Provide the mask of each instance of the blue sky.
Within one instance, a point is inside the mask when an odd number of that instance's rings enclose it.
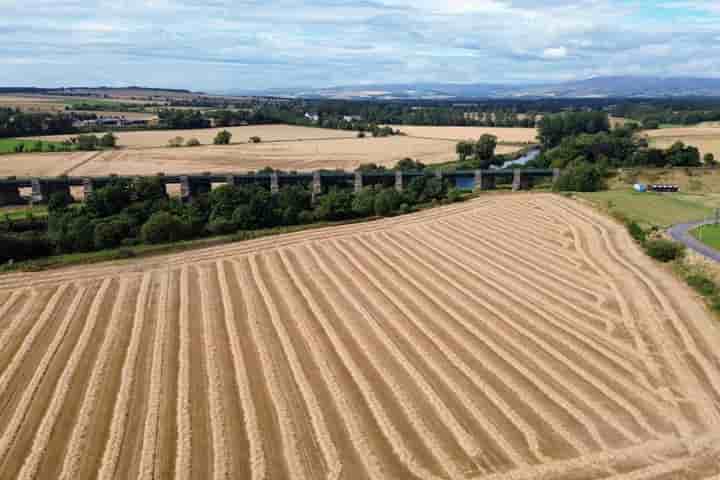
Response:
[[[558,0],[201,0],[0,0],[0,85],[68,86],[73,85],[136,85],[183,88],[209,91],[410,82],[515,83],[570,80],[602,75],[720,76],[720,0],[579,0],[571,2]]]

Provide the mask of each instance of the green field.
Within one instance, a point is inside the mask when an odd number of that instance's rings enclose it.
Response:
[[[713,215],[720,201],[719,196],[711,195],[664,194],[652,193],[639,193],[629,190],[620,191],[616,190],[587,193],[578,193],[577,196],[595,203],[600,208],[621,214],[628,218],[646,226],[668,227],[675,224],[702,220]]]
[[[716,224],[710,225],[704,225],[699,227],[695,229],[690,232],[695,238],[699,240],[703,243],[720,251],[720,225]]]
[[[0,207],[0,221],[7,218],[11,220],[20,220],[28,218],[31,215],[37,218],[48,217],[47,205],[37,205],[33,206],[27,205],[26,206]]]
[[[31,140],[5,139],[0,139],[0,154],[16,153],[16,146],[23,145],[23,152],[36,152],[40,151],[45,152],[54,151],[53,148],[59,150],[65,146],[58,142],[35,141]]]

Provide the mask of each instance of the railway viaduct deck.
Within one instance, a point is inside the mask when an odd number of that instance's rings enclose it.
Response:
[[[368,185],[383,184],[401,190],[414,178],[429,175],[434,175],[455,185],[464,185],[471,184],[475,190],[490,190],[495,188],[499,179],[512,179],[513,190],[525,190],[531,188],[536,180],[546,178],[558,179],[559,169],[496,169],[494,170],[471,170],[448,172],[397,171],[349,172],[322,171],[293,173],[276,172],[270,173],[220,173],[195,175],[163,175],[158,177],[164,185],[179,185],[182,198],[187,201],[198,195],[209,192],[214,184],[222,183],[236,185],[258,184],[268,188],[276,194],[283,185],[310,185],[313,195],[321,194],[325,188],[334,186],[351,187],[358,191]],[[51,195],[57,192],[70,192],[70,187],[82,187],[85,199],[95,190],[117,179],[134,180],[141,177],[135,176],[105,176],[103,177],[56,177],[20,178],[16,177],[0,178],[0,206],[26,203],[19,190],[26,188],[31,189],[31,201],[35,203],[46,203]]]

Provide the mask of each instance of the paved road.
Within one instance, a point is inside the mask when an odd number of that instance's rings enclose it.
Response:
[[[692,236],[689,232],[698,226],[715,222],[713,221],[702,221],[693,223],[679,224],[671,227],[668,232],[673,239],[685,244],[689,248],[697,252],[710,259],[720,262],[720,251],[714,249],[704,244]]]

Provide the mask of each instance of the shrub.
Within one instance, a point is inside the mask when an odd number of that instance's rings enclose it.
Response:
[[[685,253],[685,246],[681,244],[668,240],[662,239],[653,239],[645,242],[645,249],[648,255],[657,260],[663,262],[669,262],[683,257]]]
[[[641,244],[644,244],[647,238],[647,232],[644,231],[637,222],[633,221],[628,221],[626,224],[629,233],[635,240]]]
[[[357,138],[365,138],[366,136],[365,132],[361,132],[363,131],[359,132],[358,131]]]
[[[79,135],[76,140],[77,147],[80,150],[88,151],[97,149],[99,143],[99,139],[94,135]]]
[[[210,232],[217,235],[224,235],[232,233],[238,230],[238,226],[233,220],[227,219],[223,217],[218,217],[209,222],[207,227]]]
[[[256,213],[250,204],[244,204],[237,207],[233,213],[232,219],[237,229],[246,230],[252,230],[257,228],[259,223]]]
[[[130,225],[127,219],[123,218],[115,218],[107,221],[99,222],[95,225],[94,232],[94,244],[96,249],[100,250],[114,248],[120,246],[125,238],[127,237],[130,231]]]
[[[352,193],[334,189],[322,196],[321,195],[318,205],[315,210],[315,217],[319,220],[328,220],[332,221],[345,219],[352,217]]]
[[[308,224],[312,223],[316,220],[315,217],[314,212],[310,210],[304,210],[299,213],[298,218],[298,222],[301,224]]]
[[[452,203],[458,202],[463,199],[462,198],[462,194],[459,189],[455,188],[451,188],[448,192],[447,195],[447,199]]]
[[[72,202],[73,200],[72,196],[66,191],[59,191],[52,194],[49,199],[48,204],[48,210],[50,213],[66,209]]]
[[[101,146],[105,148],[113,148],[115,147],[117,142],[117,138],[113,133],[109,132],[108,132],[100,138],[99,142],[100,146]]]
[[[399,209],[402,199],[399,193],[393,189],[386,189],[383,190],[375,196],[374,206],[375,214],[379,216],[386,216],[395,213]]]
[[[352,210],[357,216],[364,217],[372,215],[375,211],[375,200],[376,192],[370,187],[366,187],[356,194],[355,195],[352,204]]]
[[[53,246],[46,235],[33,232],[30,233],[17,235],[0,235],[0,263],[5,263],[9,261],[19,261],[51,255],[53,252]]]
[[[685,278],[688,284],[699,293],[704,296],[712,296],[718,293],[717,287],[713,281],[709,278],[703,274],[699,273],[692,273]]]
[[[141,235],[144,242],[152,244],[177,241],[184,238],[185,226],[179,217],[168,212],[161,211],[153,214],[147,222],[142,226]]]
[[[218,132],[214,139],[214,144],[217,145],[226,145],[230,144],[231,139],[232,135],[229,131],[225,130],[221,130],[223,131]]]
[[[137,256],[134,250],[133,250],[129,248],[121,248],[115,253],[114,258],[117,259],[126,259],[133,258]]]
[[[577,161],[564,169],[554,186],[554,190],[559,191],[592,192],[601,190],[605,188],[603,176],[601,169],[597,166],[584,161]]]
[[[249,142],[255,144],[261,143],[262,141],[261,137],[257,136],[253,136],[249,138]]]
[[[199,146],[201,145],[199,140],[196,138],[191,138],[187,140],[186,145],[188,147],[192,147]]]

